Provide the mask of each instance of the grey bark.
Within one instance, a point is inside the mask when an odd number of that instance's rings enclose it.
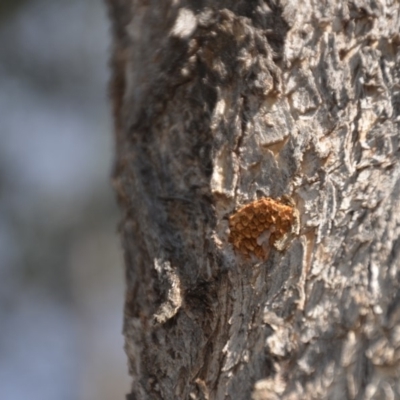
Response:
[[[120,227],[125,255],[127,281],[124,332],[132,382],[131,399],[400,399],[400,176],[399,151],[400,93],[400,35],[399,2],[388,0],[315,1],[279,0],[202,0],[108,0],[114,36],[112,92],[116,125],[116,156],[114,182],[123,214]],[[266,261],[244,256],[235,251],[229,241],[228,217],[243,205],[263,197],[277,198],[291,196],[300,217],[300,231],[281,252],[272,248]]]

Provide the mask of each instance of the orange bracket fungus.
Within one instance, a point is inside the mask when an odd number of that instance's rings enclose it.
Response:
[[[298,230],[297,213],[293,206],[279,200],[275,200],[271,198],[262,198],[246,205],[242,207],[229,218],[230,235],[229,240],[236,249],[248,257],[250,254],[254,254],[261,259],[267,259],[271,246],[281,251],[285,248],[289,237]]]

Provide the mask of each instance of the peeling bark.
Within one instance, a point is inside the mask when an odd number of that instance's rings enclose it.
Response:
[[[116,127],[116,156],[114,182],[123,214],[120,227],[125,255],[127,284],[124,331],[132,383],[131,399],[400,399],[400,177],[399,152],[400,92],[400,34],[399,3],[388,0],[311,1],[283,0],[192,1],[176,0],[108,0],[114,35],[113,76],[111,85]],[[290,196],[300,220],[299,231],[282,250],[271,246],[266,260],[238,253],[229,241],[229,217],[245,205],[265,197],[277,200]]]

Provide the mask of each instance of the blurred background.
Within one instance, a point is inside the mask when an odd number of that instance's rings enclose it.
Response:
[[[122,254],[116,229],[119,215],[110,183],[110,174],[113,155],[113,143],[111,113],[107,98],[108,64],[110,36],[105,4],[100,0],[0,0],[0,400],[38,400],[123,399],[129,388],[126,359],[123,351],[122,320],[124,287]]]

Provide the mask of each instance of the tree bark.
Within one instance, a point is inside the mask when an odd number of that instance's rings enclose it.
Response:
[[[280,0],[181,0],[108,0],[114,35],[113,72],[111,91],[114,104],[116,143],[114,182],[123,214],[120,227],[125,255],[127,281],[124,331],[132,385],[131,399],[400,399],[400,199],[399,133],[400,111],[400,34],[399,3],[389,0],[314,1]],[[239,222],[246,211],[256,230],[264,211],[271,217],[249,241]],[[286,227],[285,245],[273,238],[282,224]],[[280,218],[279,209],[288,214],[287,222]],[[269,240],[259,241],[262,234]]]

